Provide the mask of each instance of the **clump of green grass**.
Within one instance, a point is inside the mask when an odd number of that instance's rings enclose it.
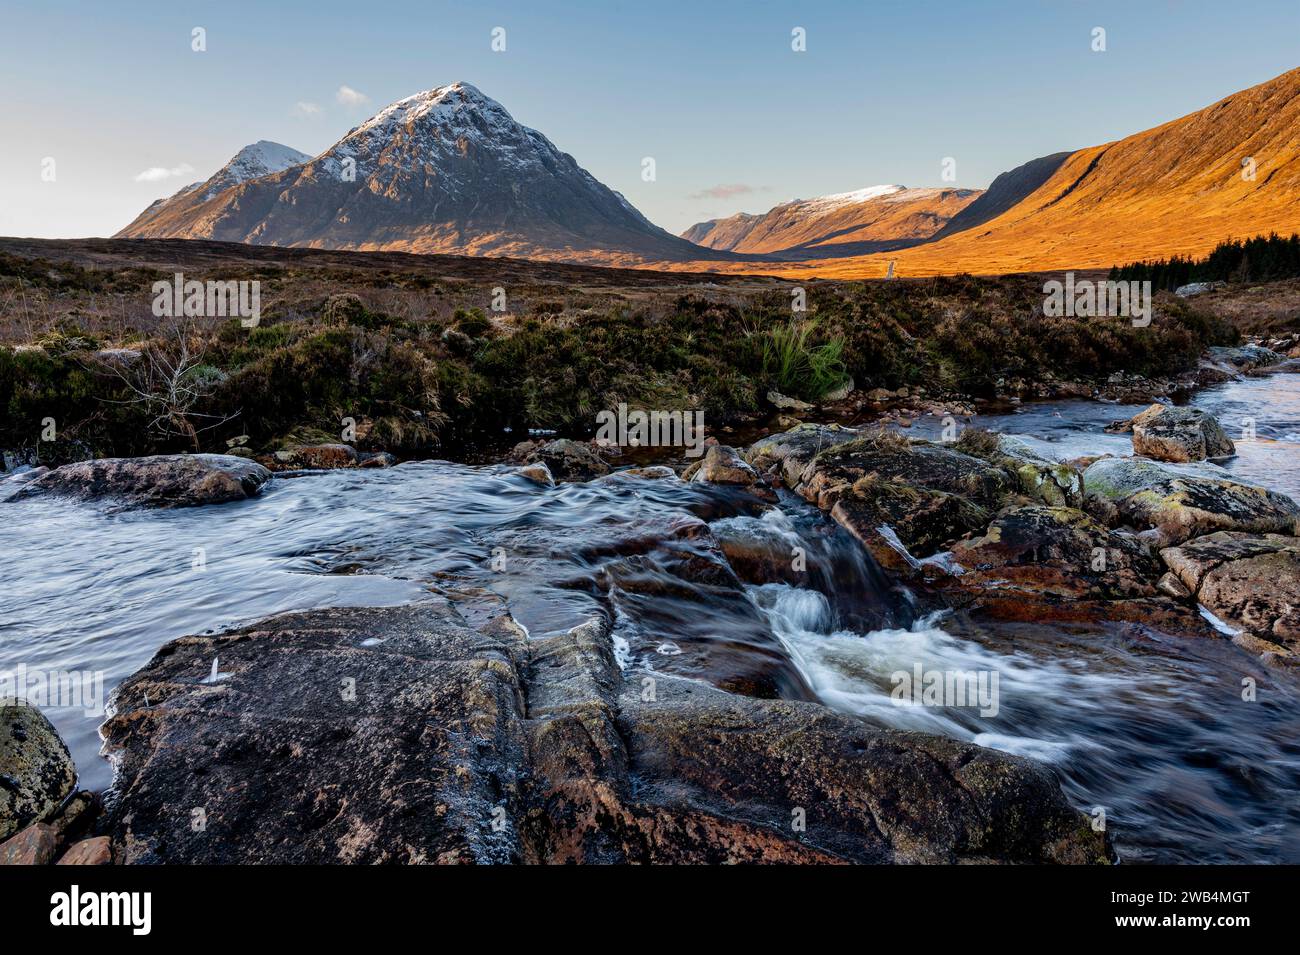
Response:
[[[779,325],[760,334],[758,343],[762,370],[779,392],[814,400],[845,383],[847,376],[845,363],[843,359],[845,343],[843,336],[835,335],[815,344],[817,323],[814,319]]]

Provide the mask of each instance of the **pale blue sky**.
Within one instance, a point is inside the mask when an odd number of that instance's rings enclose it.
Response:
[[[939,185],[942,157],[957,158],[957,186],[982,188],[999,172],[1042,154],[1104,142],[1159,124],[1300,65],[1300,1],[1272,0],[1227,5],[1207,0],[885,0],[774,2],[730,0],[476,3],[297,0],[197,2],[0,1],[0,234],[53,237],[112,234],[154,199],[209,175],[246,143],[268,138],[316,154],[386,103],[426,88],[465,79],[504,104],[518,120],[541,131],[603,182],[622,192],[653,221],[676,233],[699,219],[767,208],[785,199],[847,191],[874,184]],[[193,171],[156,181],[135,181],[152,167]],[[207,52],[191,52],[191,28],[207,30]],[[807,52],[791,51],[791,28],[807,30]],[[1107,52],[1091,52],[1091,30],[1107,29]],[[341,85],[366,95],[366,105],[339,102]],[[492,52],[489,32],[506,28],[507,51]],[[656,158],[658,181],[641,181],[644,156]],[[56,182],[41,182],[42,158],[56,159]],[[725,197],[708,195],[720,185],[750,189]],[[299,102],[320,108],[304,115]]]

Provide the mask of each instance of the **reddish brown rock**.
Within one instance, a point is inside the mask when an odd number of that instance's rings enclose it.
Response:
[[[48,865],[53,861],[57,846],[57,834],[54,827],[40,823],[26,828],[0,845],[0,865]]]
[[[100,836],[77,842],[70,846],[58,860],[57,865],[112,865],[111,840],[106,836]]]

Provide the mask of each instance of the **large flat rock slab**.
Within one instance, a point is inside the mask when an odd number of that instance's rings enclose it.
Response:
[[[884,730],[816,704],[738,696],[692,680],[618,668],[607,622],[598,618],[557,637],[529,641],[505,614],[471,628],[451,605],[320,611],[278,617],[227,635],[174,640],[118,690],[116,713],[105,726],[106,748],[120,764],[109,830],[118,862],[403,862],[1105,862],[1109,845],[1066,800],[1050,771],[1020,758],[943,738]]]

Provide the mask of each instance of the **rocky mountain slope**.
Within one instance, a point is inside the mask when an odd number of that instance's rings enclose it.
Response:
[[[516,122],[502,105],[464,82],[422,92],[386,107],[320,155],[304,163],[232,185],[212,196],[205,190],[189,193],[143,216],[118,234],[122,237],[181,237],[316,248],[507,255],[551,260],[630,264],[645,260],[684,261],[698,257],[701,249],[654,226],[620,195],[604,186],[540,133]]]
[[[179,214],[179,210],[192,208],[213,198],[227,189],[259,177],[278,172],[303,163],[311,159],[309,155],[287,146],[266,140],[260,140],[241,149],[231,160],[209,179],[189,184],[171,196],[157,200],[118,235],[141,235],[157,220]],[[164,210],[170,210],[168,216],[163,216]]]
[[[711,249],[774,255],[788,260],[834,257],[896,249],[930,238],[981,196],[980,191],[951,189],[910,189],[897,185],[880,185],[845,193],[783,203],[760,215],[744,214],[699,223],[682,233],[682,238]]]

